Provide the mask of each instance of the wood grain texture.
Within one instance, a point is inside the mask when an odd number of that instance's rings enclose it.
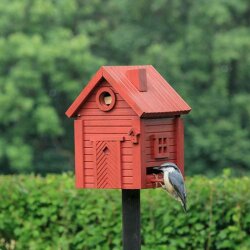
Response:
[[[171,118],[163,118],[159,119],[143,119],[143,125],[145,133],[144,144],[144,168],[146,172],[146,168],[146,167],[159,166],[165,162],[170,161],[176,163],[177,159],[176,146],[176,130],[175,125],[176,127],[175,119]],[[159,135],[164,135],[167,139],[168,143],[167,144],[167,148],[168,152],[167,157],[163,158],[159,158],[155,157],[154,143],[153,136],[157,136]],[[145,179],[143,187],[146,188],[151,188],[155,186],[151,183],[151,178],[146,177],[146,173],[145,174]]]
[[[83,120],[75,120],[74,123],[74,132],[75,150],[75,167],[76,183],[75,183],[77,188],[83,188],[84,186],[84,165],[83,142],[84,133],[83,128]]]
[[[183,120],[179,117],[175,119],[176,135],[176,163],[177,165],[180,169],[184,177],[184,125]]]

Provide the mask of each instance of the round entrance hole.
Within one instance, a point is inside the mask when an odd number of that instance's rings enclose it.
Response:
[[[115,95],[112,89],[107,87],[104,87],[99,89],[96,95],[96,102],[100,110],[101,109],[103,111],[108,111],[112,109],[114,107],[116,99]]]

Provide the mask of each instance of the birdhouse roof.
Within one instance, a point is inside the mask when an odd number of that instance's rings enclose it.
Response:
[[[152,65],[143,65],[141,66],[103,66],[99,69],[66,112],[67,117],[72,117],[76,115],[78,109],[86,100],[93,90],[104,77],[111,85],[122,97],[140,117],[161,117],[169,115],[187,114],[191,109],[190,107],[170,85],[159,73]]]

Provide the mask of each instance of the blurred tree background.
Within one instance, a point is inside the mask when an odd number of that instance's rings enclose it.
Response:
[[[64,112],[98,68],[103,65],[152,64],[188,102],[193,109],[186,119],[186,168],[188,174],[214,174],[225,167],[231,167],[242,173],[250,171],[250,3],[246,0],[183,0],[139,0],[135,1],[97,0],[0,0],[0,173],[36,172],[43,173],[73,170],[73,122],[66,118]]]

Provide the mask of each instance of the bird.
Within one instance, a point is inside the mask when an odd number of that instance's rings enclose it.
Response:
[[[172,197],[181,203],[182,206],[185,212],[187,212],[186,204],[187,198],[185,185],[183,176],[182,175],[180,170],[176,164],[171,162],[166,162],[159,166],[155,166],[153,169],[159,172],[159,171],[163,173],[163,177],[164,185],[160,182],[162,188],[166,190],[170,195]]]

